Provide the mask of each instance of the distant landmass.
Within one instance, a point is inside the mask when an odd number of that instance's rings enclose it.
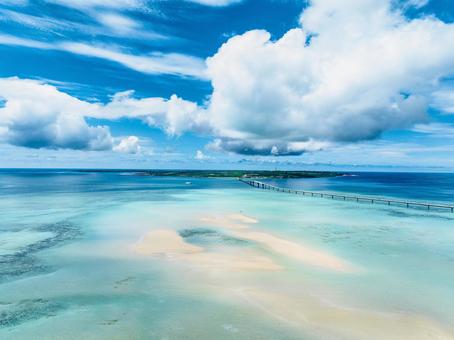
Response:
[[[80,172],[125,172],[136,173],[137,175],[163,177],[189,177],[212,178],[276,178],[280,179],[287,178],[310,178],[335,177],[344,175],[343,173],[326,171],[280,171],[276,170],[272,171],[268,170],[141,170],[99,169],[81,169]]]
[[[307,178],[334,177],[342,175],[344,174],[336,172],[312,171],[264,171],[242,170],[152,170],[148,171],[143,171],[142,174],[149,176],[161,176],[184,177],[194,177],[217,178]]]

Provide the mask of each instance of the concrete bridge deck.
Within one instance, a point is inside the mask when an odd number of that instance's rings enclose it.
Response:
[[[240,181],[253,187],[262,189],[306,196],[326,198],[348,201],[379,203],[389,205],[401,206],[409,208],[424,208],[428,210],[446,210],[454,212],[454,205],[448,205],[436,203],[413,201],[399,200],[390,198],[365,196],[347,195],[336,193],[317,192],[302,190],[298,190],[274,186],[266,183],[250,179],[240,178]]]

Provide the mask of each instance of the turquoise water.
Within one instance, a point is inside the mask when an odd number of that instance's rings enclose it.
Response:
[[[257,339],[454,338],[454,214],[327,200],[256,190],[231,179],[152,178],[125,173],[83,173],[67,171],[33,172],[3,171],[0,178],[0,339]],[[398,196],[387,190],[387,186],[363,178],[364,184],[358,187],[376,186],[380,195]],[[159,235],[163,231],[172,231],[186,248]],[[339,190],[338,183],[331,185],[324,179],[325,190]],[[440,186],[439,191],[453,190],[449,185]],[[314,256],[307,256],[306,249],[316,252]],[[323,180],[314,180],[311,185],[316,186]],[[412,195],[408,186],[405,195]]]

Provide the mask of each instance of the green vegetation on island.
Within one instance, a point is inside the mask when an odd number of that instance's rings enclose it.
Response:
[[[273,170],[275,171],[257,170],[151,170],[147,171],[142,171],[143,175],[152,176],[186,177],[216,178],[310,178],[333,177],[344,175],[342,173],[322,171],[281,171]]]
[[[79,169],[73,171],[82,172],[125,173],[135,174],[139,176],[172,177],[217,178],[259,178],[263,179],[270,178],[282,179],[289,178],[310,178],[335,177],[344,175],[343,173],[326,171],[303,171],[263,170],[154,170],[132,169]]]

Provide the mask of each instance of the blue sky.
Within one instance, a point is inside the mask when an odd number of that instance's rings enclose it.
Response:
[[[173,168],[247,168],[453,171],[454,167],[454,7],[448,0],[410,0],[404,1],[370,0],[347,0],[341,3],[329,0],[34,0],[5,0],[0,6],[0,167]]]

